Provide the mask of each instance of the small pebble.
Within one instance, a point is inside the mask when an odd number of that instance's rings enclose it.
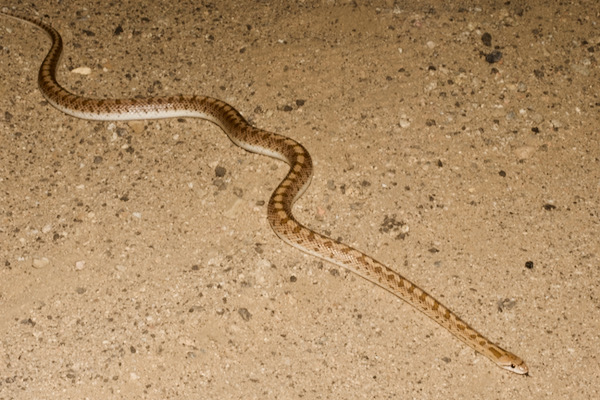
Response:
[[[534,264],[533,261],[528,261],[525,263],[525,267],[528,269],[532,269],[534,268]]]
[[[226,169],[224,167],[218,166],[215,169],[215,176],[220,177],[226,176],[225,175],[226,173]]]
[[[80,271],[78,270],[83,270],[85,267],[85,261],[77,261],[75,264],[75,270]]]
[[[77,67],[79,68],[75,68],[70,72],[82,75],[90,75],[91,73],[91,69],[88,67]]]
[[[42,258],[34,258],[32,262],[32,266],[37,269],[45,268],[45,267],[49,265],[50,262],[48,258],[44,257],[40,257]]]
[[[505,310],[509,310],[515,307],[516,303],[516,301],[512,299],[502,299],[504,300],[500,300],[497,302],[498,310],[499,312],[503,312]]]
[[[402,118],[402,116],[399,120],[399,126],[402,128],[408,128],[410,125],[410,121],[406,118]]]
[[[490,64],[500,62],[502,58],[502,52],[495,50],[485,56],[485,60]]]
[[[558,129],[558,128],[562,127],[562,123],[560,121],[556,120],[551,120],[550,122],[552,126],[554,129]]]
[[[483,44],[486,46],[490,47],[492,42],[492,38],[491,34],[486,32],[486,33],[483,34],[481,38]]]
[[[250,320],[252,316],[250,312],[245,308],[242,308],[238,309],[238,314],[241,316],[244,321],[248,321]]]

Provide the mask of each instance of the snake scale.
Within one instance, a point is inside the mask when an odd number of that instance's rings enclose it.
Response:
[[[528,374],[528,367],[522,359],[488,340],[434,298],[398,273],[367,255],[353,248],[314,231],[299,223],[292,214],[293,205],[310,183],[313,169],[311,157],[306,148],[293,139],[254,127],[248,123],[236,109],[221,100],[204,96],[187,96],[181,95],[161,97],[118,99],[97,99],[82,97],[69,92],[58,83],[55,76],[63,48],[61,36],[53,27],[33,17],[14,14],[5,7],[0,14],[30,23],[46,32],[52,41],[51,47],[41,65],[38,76],[39,89],[50,104],[62,112],[80,118],[94,120],[138,120],[183,117],[194,117],[211,121],[220,127],[235,144],[248,151],[276,158],[289,164],[290,170],[269,199],[267,210],[267,218],[273,230],[283,241],[300,250],[347,269],[388,291],[407,302],[442,326],[473,349],[487,357],[500,367],[518,374]]]

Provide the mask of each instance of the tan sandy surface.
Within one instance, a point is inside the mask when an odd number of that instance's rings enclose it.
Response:
[[[73,92],[90,97],[124,97],[182,93],[211,95],[230,102],[256,126],[293,137],[308,148],[316,162],[313,183],[295,208],[298,218],[309,226],[363,250],[419,284],[495,342],[525,358],[532,372],[529,378],[505,372],[401,300],[341,268],[301,253],[275,237],[266,220],[266,202],[287,168],[282,162],[243,151],[208,121],[188,119],[148,121],[137,124],[85,121],[68,116],[51,107],[37,91],[36,74],[49,42],[40,29],[0,17],[0,399],[600,399],[600,315],[599,226],[600,182],[599,98],[600,6],[597,1],[427,1],[81,1],[35,1],[37,13],[61,32],[66,43],[58,79]],[[503,53],[500,63],[489,64],[484,57],[495,49]],[[89,76],[70,72],[79,66],[91,68]],[[34,2],[12,2],[21,9]]]

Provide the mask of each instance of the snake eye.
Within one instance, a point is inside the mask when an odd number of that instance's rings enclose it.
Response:
[[[515,368],[516,368],[515,364],[511,364],[510,367],[514,369]]]

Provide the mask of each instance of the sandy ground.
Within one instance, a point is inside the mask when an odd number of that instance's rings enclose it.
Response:
[[[211,95],[230,102],[256,126],[296,138],[308,148],[316,162],[313,183],[295,208],[298,218],[309,226],[363,250],[418,283],[491,339],[525,359],[532,371],[529,378],[505,372],[401,300],[345,270],[301,253],[274,236],[265,217],[267,199],[287,170],[283,162],[242,151],[211,123],[190,119],[148,121],[138,124],[83,121],[51,108],[36,89],[37,70],[49,43],[42,30],[2,17],[0,25],[0,399],[514,399],[596,399],[600,397],[600,313],[599,228],[600,180],[599,99],[600,6],[596,1],[550,2],[258,1],[124,1],[97,1],[37,1],[37,13],[61,32],[66,43],[58,79],[77,94],[94,97],[124,97],[182,93]],[[499,50],[501,62],[489,63],[484,56]],[[89,66],[89,76],[70,71]]]

